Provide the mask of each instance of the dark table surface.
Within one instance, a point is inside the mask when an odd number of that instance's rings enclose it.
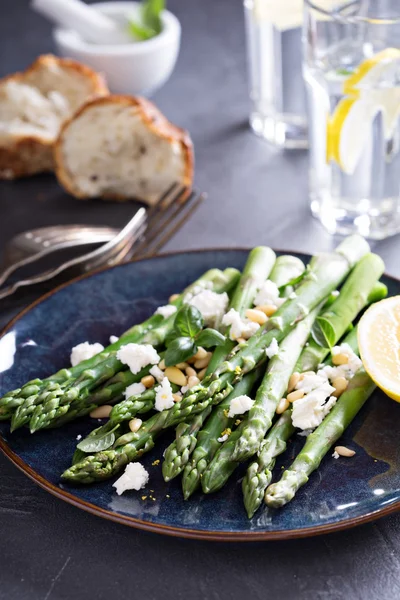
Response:
[[[245,544],[210,543],[175,539],[137,531],[93,517],[45,493],[0,455],[0,598],[6,600],[77,600],[89,598],[206,599],[277,598],[355,600],[396,599],[400,598],[400,518],[396,515],[347,532],[296,541]],[[196,147],[196,185],[209,192],[209,199],[169,244],[168,250],[224,246],[252,246],[256,244],[311,252],[330,248],[336,243],[309,214],[307,195],[307,157],[305,153],[279,153],[251,134],[247,125],[248,104],[242,7],[240,0],[169,0],[169,7],[181,20],[184,38],[175,74],[154,99],[171,120],[189,129]],[[0,247],[16,232],[36,226],[73,222],[122,225],[132,213],[132,204],[81,203],[65,195],[51,176],[0,184]],[[0,75],[23,68],[39,54],[54,51],[49,24],[28,10],[28,0],[0,0]],[[374,246],[384,259],[389,273],[400,277],[399,240],[395,237]],[[37,289],[0,305],[0,325],[40,293]]]

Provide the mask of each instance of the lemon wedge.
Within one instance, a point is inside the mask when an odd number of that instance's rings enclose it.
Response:
[[[373,304],[363,315],[358,325],[358,341],[360,353],[365,369],[376,384],[391,398],[400,403],[400,296],[395,296]]]
[[[374,87],[378,85],[382,82],[386,83],[391,74],[395,74],[400,58],[400,50],[396,48],[387,48],[362,62],[352,74],[346,78],[343,87],[343,93],[346,95],[358,95],[360,86],[365,87]]]

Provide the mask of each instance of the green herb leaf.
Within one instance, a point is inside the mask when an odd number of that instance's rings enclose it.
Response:
[[[144,41],[152,38],[156,36],[157,32],[153,29],[145,25],[137,23],[130,19],[128,22],[128,30],[132,37],[140,41]]]
[[[312,329],[312,335],[315,341],[321,346],[327,348],[331,348],[335,341],[335,332],[328,318],[322,317],[317,317],[316,321]]]
[[[142,3],[141,8],[141,13],[143,24],[150,29],[154,30],[155,34],[159,34],[162,30],[162,25],[161,14],[165,7],[165,3],[164,0],[147,0]]]
[[[196,338],[196,344],[203,347],[208,348],[215,346],[219,346],[224,344],[227,338],[215,329],[207,328],[200,332]]]
[[[192,338],[188,337],[179,337],[174,339],[168,347],[165,354],[164,358],[166,366],[173,366],[179,363],[184,361],[192,356],[197,352],[197,348],[196,344]]]
[[[94,432],[81,441],[77,446],[77,448],[85,453],[93,453],[105,450],[112,446],[115,441],[115,432],[120,426],[118,423],[114,428],[110,430],[102,431],[102,428],[99,428],[97,434]]]
[[[279,287],[279,291],[280,295],[289,287],[294,287],[298,285],[304,278],[309,272],[309,269],[307,264],[307,267],[302,273],[285,284]]]
[[[204,323],[202,315],[197,308],[188,304],[184,304],[177,313],[175,319],[174,328],[178,331],[180,336],[193,338],[202,330]]]

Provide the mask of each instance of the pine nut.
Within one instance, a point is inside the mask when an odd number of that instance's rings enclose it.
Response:
[[[175,301],[179,298],[180,294],[175,294],[177,293],[173,294],[169,297],[169,301],[167,302],[172,303]]]
[[[298,372],[294,372],[291,376],[288,383],[288,391],[289,393],[295,390],[297,384],[299,383],[300,379],[300,375]]]
[[[197,376],[201,382],[203,380],[206,374],[207,368],[205,368],[203,369],[197,373]]]
[[[199,384],[200,383],[200,379],[196,376],[190,376],[188,379],[188,384],[187,384],[189,388],[190,389],[195,386]]]
[[[347,457],[351,457],[355,455],[356,452],[355,451],[343,446],[336,446],[334,450],[335,452],[341,456]]]
[[[142,424],[142,420],[139,418],[134,418],[129,421],[129,428],[131,432],[137,432],[140,428]]]
[[[338,353],[332,357],[332,363],[335,365],[341,365],[348,364],[349,356],[343,353]]]
[[[245,316],[251,321],[260,325],[261,325],[265,324],[268,319],[267,315],[262,311],[261,310],[253,309],[247,309],[245,312]]]
[[[245,342],[248,341],[244,338],[240,337],[236,339],[237,344],[247,343]]]
[[[175,393],[173,394],[172,395],[172,396],[174,400],[174,402],[180,402],[182,398],[182,395],[179,393]]]
[[[155,383],[155,378],[151,375],[146,375],[148,376],[144,376],[141,380],[141,383],[147,388],[151,388]]]
[[[211,352],[207,352],[207,356],[205,358],[198,360],[194,363],[194,367],[199,370],[204,369],[202,368],[207,367],[211,359],[212,354]]]
[[[208,355],[208,353],[203,347],[199,347],[196,353],[193,357],[193,358],[195,361],[203,359]]]
[[[158,366],[161,370],[165,370],[166,368],[165,361],[163,358],[158,365]]]
[[[263,312],[267,317],[269,317],[273,315],[277,310],[277,307],[274,305],[259,305],[261,306],[256,306],[256,310]]]
[[[338,377],[334,379],[333,378],[332,384],[334,388],[335,386],[335,391],[332,395],[336,397],[339,397],[346,389],[348,385],[348,381],[343,377]]]
[[[185,370],[186,375],[189,377],[193,376],[197,376],[197,372],[192,367],[188,366]]]
[[[304,397],[305,393],[304,390],[300,390],[302,389],[293,391],[287,395],[287,399],[289,403],[291,403]]]
[[[188,364],[187,362],[182,362],[175,365],[175,366],[181,370],[183,371],[190,366]]]
[[[173,383],[179,386],[179,387],[186,386],[187,384],[187,378],[185,374],[179,369],[175,366],[171,366],[173,367],[167,367],[165,370],[165,375],[171,383]]]
[[[277,408],[276,407],[276,412],[277,414],[281,414],[287,410],[290,404],[287,398],[282,398],[279,402]]]
[[[90,412],[90,417],[95,418],[108,418],[110,414],[112,409],[112,405],[106,405],[106,404],[96,408]]]

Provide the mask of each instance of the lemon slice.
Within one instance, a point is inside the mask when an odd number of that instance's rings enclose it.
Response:
[[[346,95],[358,95],[360,85],[363,87],[374,87],[383,81],[386,82],[391,73],[395,74],[400,58],[400,50],[396,48],[387,48],[362,62],[357,68],[354,73],[349,76],[345,81],[343,87],[343,93]]]
[[[376,384],[391,398],[400,402],[400,296],[395,296],[373,304],[364,314],[360,320],[358,327],[358,341],[360,353],[365,369]]]
[[[350,175],[353,174],[366,144],[368,138],[371,134],[371,130],[370,125],[381,107],[377,104],[368,98],[345,97],[338,103],[333,114],[328,123],[327,138],[327,154],[328,160],[334,160],[340,167],[343,172]]]

